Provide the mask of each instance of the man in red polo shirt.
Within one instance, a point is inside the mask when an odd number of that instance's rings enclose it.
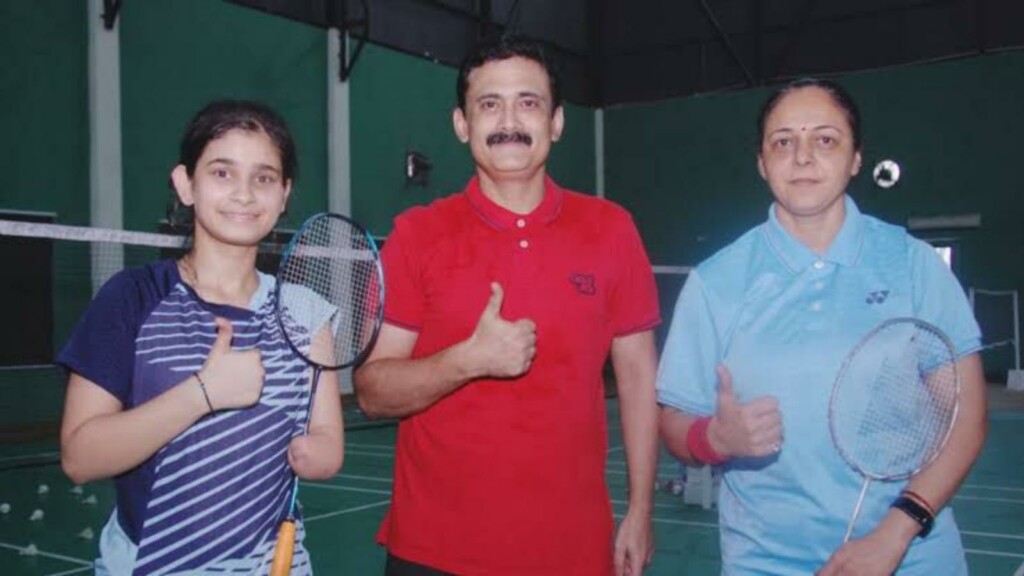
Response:
[[[559,139],[564,121],[557,80],[540,46],[514,37],[483,46],[463,63],[457,86],[459,104],[452,114],[456,135],[470,147],[477,173],[462,192],[400,214],[383,250],[387,290],[384,325],[372,354],[354,376],[361,405],[370,415],[399,417],[392,504],[377,538],[388,548],[387,575],[640,575],[654,548],[650,521],[657,449],[655,388],[656,354],[652,330],[660,321],[652,270],[629,213],[611,202],[560,188],[545,172],[550,145]],[[629,508],[616,534],[604,471],[608,447],[602,371],[609,352],[616,372],[629,474]]]

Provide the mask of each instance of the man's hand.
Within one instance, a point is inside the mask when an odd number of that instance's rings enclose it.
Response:
[[[501,285],[495,282],[491,284],[492,294],[478,321],[477,325],[468,342],[473,360],[473,377],[515,378],[528,371],[536,353],[536,326],[530,319],[522,319],[511,322],[503,319],[500,314],[504,295]]]

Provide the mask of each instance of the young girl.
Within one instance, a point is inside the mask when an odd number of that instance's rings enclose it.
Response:
[[[302,433],[309,391],[309,368],[284,340],[275,317],[274,278],[254,268],[260,240],[271,231],[286,206],[297,164],[292,136],[283,120],[269,108],[249,102],[223,101],[205,106],[187,127],[171,179],[179,202],[194,212],[194,244],[180,261],[164,260],[120,272],[103,287],[78,324],[58,359],[70,372],[61,436],[63,469],[76,484],[114,476],[117,505],[101,535],[97,574],[266,573],[272,557],[278,526],[287,513],[293,474],[310,480],[330,477],[340,469],[343,454],[341,410],[336,377],[331,371],[321,375],[307,436]],[[292,574],[311,573],[299,524]]]

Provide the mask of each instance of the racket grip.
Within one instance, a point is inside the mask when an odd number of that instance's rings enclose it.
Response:
[[[275,548],[275,551],[270,571],[270,576],[288,576],[291,568],[294,550],[296,525],[294,520],[288,519],[281,523]]]

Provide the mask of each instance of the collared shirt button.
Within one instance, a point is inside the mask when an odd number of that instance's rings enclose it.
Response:
[[[529,244],[528,240],[523,239],[519,241],[519,246],[524,249],[529,248]]]
[[[824,283],[820,281],[814,283],[814,289],[819,291],[823,289],[824,287]]]
[[[813,268],[820,270],[824,268],[825,266],[825,262],[821,260],[816,260],[813,264]]]
[[[811,306],[811,310],[817,312],[821,310],[821,306],[822,306],[820,302],[813,302]]]
[[[527,225],[525,219],[519,218],[516,222],[516,226],[519,228],[523,228]]]

